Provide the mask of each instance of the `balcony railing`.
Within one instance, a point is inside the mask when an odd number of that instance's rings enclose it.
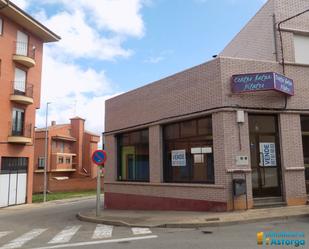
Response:
[[[30,43],[21,42],[15,41],[17,42],[14,42],[15,51],[15,55],[19,55],[29,57],[33,59],[35,58],[35,48],[34,46],[29,44]]]
[[[31,124],[20,124],[13,122],[9,122],[9,136],[12,137],[17,136],[19,137],[32,138],[33,130],[33,125]]]
[[[31,84],[27,83],[23,81],[12,81],[12,95],[16,95],[25,96],[31,98],[33,98],[33,87],[35,87]]]

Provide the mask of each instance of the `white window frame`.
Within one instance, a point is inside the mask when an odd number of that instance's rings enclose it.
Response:
[[[24,132],[25,124],[25,110],[23,109],[17,108],[13,108],[12,113],[12,131],[20,132]]]
[[[293,41],[294,39],[294,49],[295,59],[295,63],[304,64],[308,65],[309,63],[309,37],[308,35],[304,35],[294,34]]]
[[[27,71],[24,70],[17,67],[15,67],[14,78],[14,90],[22,92],[24,92],[25,94],[26,90],[27,72]]]
[[[63,141],[61,141],[60,144],[60,152],[63,153],[64,153],[65,149],[65,145]]]
[[[65,160],[65,164],[71,164],[71,157],[66,157]],[[69,162],[68,163],[68,161],[69,161]]]
[[[29,40],[29,35],[23,32],[18,30],[17,33],[16,50],[16,54],[19,55],[28,56]]]
[[[58,156],[57,160],[57,164],[64,164],[64,157],[62,156]],[[60,162],[60,159],[62,159],[62,162]]]
[[[38,169],[44,169],[45,167],[45,157],[39,157],[38,162]]]

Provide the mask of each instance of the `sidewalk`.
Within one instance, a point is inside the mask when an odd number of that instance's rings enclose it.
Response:
[[[8,211],[24,210],[38,208],[47,207],[53,205],[61,205],[63,204],[68,205],[77,202],[82,201],[95,200],[96,198],[96,196],[86,196],[84,197],[80,197],[64,199],[58,200],[48,201],[44,203],[44,202],[17,205],[0,208],[0,215],[1,213],[1,212]],[[100,198],[104,198],[103,194]]]
[[[166,227],[191,228],[213,226],[219,226],[262,221],[273,219],[286,219],[296,217],[309,217],[309,205],[303,206],[295,206],[260,209],[251,209],[246,211],[224,212],[220,213],[208,212],[187,212],[165,211],[136,211],[114,210],[102,210],[100,217],[97,218],[94,210],[78,213],[77,216],[80,220],[96,223],[118,226],[143,227]]]

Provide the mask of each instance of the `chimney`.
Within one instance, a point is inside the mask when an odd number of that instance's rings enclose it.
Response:
[[[56,125],[56,121],[51,121],[51,126],[55,126]]]
[[[71,136],[75,138],[76,138],[77,141],[73,144],[73,149],[75,154],[76,152],[76,161],[77,165],[76,166],[77,172],[75,173],[79,173],[82,172],[82,168],[83,156],[82,151],[83,153],[84,134],[84,124],[85,120],[79,117],[75,117],[70,119],[71,121]]]

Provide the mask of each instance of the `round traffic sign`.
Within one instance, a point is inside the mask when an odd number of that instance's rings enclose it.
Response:
[[[96,150],[92,155],[92,159],[93,163],[94,163],[99,166],[103,165],[105,162],[107,158],[106,152],[103,150]]]

